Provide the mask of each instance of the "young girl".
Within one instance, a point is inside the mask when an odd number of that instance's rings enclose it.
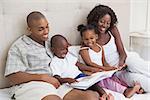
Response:
[[[99,68],[103,71],[107,71],[117,69],[117,67],[113,67],[108,64],[105,59],[104,52],[103,48],[98,44],[97,43],[96,41],[97,37],[96,31],[97,31],[94,26],[95,25],[89,25],[85,26],[83,25],[79,25],[78,28],[78,32],[79,30],[82,38],[82,45],[80,50],[80,54],[82,58],[85,63],[86,64],[93,67]],[[129,98],[134,94],[139,91],[140,87],[140,84],[136,83],[135,83],[134,87],[130,88],[128,88],[116,82],[110,78],[107,78],[105,79],[101,81],[100,81],[99,85],[102,87],[107,88],[111,90],[113,90],[117,92],[125,94],[124,95],[124,96]],[[122,67],[118,69],[121,69],[125,66]]]

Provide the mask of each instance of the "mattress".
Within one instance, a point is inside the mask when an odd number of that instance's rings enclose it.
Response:
[[[105,89],[107,93],[110,93],[114,96],[115,100],[150,100],[150,93],[140,94],[136,94],[132,97],[129,99],[124,97],[122,94],[115,92]],[[9,92],[9,88],[4,88],[6,89],[0,89],[0,100],[11,100],[9,94],[8,90]],[[22,100],[23,100],[23,99],[22,98]]]

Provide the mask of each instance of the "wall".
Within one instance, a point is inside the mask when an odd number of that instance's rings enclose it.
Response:
[[[144,59],[148,61],[150,61],[150,51],[149,53],[150,49],[150,1],[148,0],[131,0],[131,1],[130,5],[131,4],[130,21],[130,38],[131,36],[130,45],[130,50],[135,51],[140,54],[140,56]]]
[[[46,15],[50,25],[50,35],[56,34],[57,33],[64,34],[70,42],[70,43],[74,44],[78,44],[80,38],[79,34],[76,30],[76,26],[79,24],[84,23],[86,19],[86,17],[89,12],[95,5],[99,3],[108,5],[112,7],[115,11],[118,16],[119,21],[118,26],[120,30],[121,34],[124,43],[128,48],[129,18],[129,8],[130,10],[129,0],[53,0],[55,1],[49,0],[0,0],[0,51],[0,87],[2,87],[7,86],[6,81],[3,75],[4,73],[6,57],[8,50],[10,46],[13,42],[15,40],[21,35],[26,33],[26,17],[29,12],[36,10],[40,11]]]

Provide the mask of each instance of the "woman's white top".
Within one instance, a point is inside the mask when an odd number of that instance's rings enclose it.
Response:
[[[112,37],[111,33],[109,33],[111,37],[109,42],[107,44],[103,45],[104,50],[105,52],[104,51],[105,57],[105,58],[108,64],[112,66],[117,66],[119,61],[119,56],[115,42],[115,40],[113,36]]]

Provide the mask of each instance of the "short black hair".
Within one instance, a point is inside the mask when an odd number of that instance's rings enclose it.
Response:
[[[87,17],[87,24],[98,24],[99,19],[100,19],[107,14],[109,14],[111,16],[111,20],[110,27],[108,30],[110,30],[113,26],[117,24],[118,20],[117,21],[117,17],[114,11],[109,7],[108,6],[99,4],[100,5],[95,6],[90,12]]]
[[[34,11],[30,13],[27,17],[27,24],[30,28],[32,25],[32,21],[34,20],[38,20],[42,18],[46,18],[45,17],[42,13],[37,11]]]
[[[56,45],[62,41],[60,40],[65,40],[67,43],[67,39],[63,36],[59,34],[52,36],[50,41],[51,47],[53,47],[58,46]]]

